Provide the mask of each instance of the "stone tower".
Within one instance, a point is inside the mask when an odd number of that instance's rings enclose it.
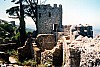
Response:
[[[50,34],[57,31],[61,31],[62,23],[62,5],[59,5],[59,7],[57,7],[57,4],[54,4],[53,8],[52,6],[49,5],[51,4],[46,4],[48,5],[38,5],[37,8],[37,13],[38,13],[37,17],[38,15],[37,20],[38,34]]]

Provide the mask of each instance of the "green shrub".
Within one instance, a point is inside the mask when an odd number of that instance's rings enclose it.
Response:
[[[30,66],[33,65],[34,66],[38,63],[36,62],[32,59],[28,59],[30,60],[26,60],[23,62],[18,61],[19,66],[20,65],[26,66]]]
[[[15,49],[11,50],[7,50],[7,52],[9,55],[17,60],[18,60],[18,54],[17,50],[13,50]]]

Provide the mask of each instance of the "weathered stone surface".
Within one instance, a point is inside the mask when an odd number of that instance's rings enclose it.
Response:
[[[40,50],[34,42],[33,44],[34,56],[35,60],[37,63],[37,65],[41,63],[41,51]]]
[[[70,35],[70,29],[72,25],[63,25],[64,36],[65,35]]]
[[[38,34],[51,34],[53,32],[53,24],[55,26],[54,29],[55,28],[60,31],[60,30],[62,26],[62,5],[58,5],[60,6],[58,8],[56,3],[55,5],[54,3],[54,7],[53,7],[49,5],[40,5],[36,6],[39,8],[37,8],[38,12],[38,21],[37,19],[38,24],[37,22],[38,28]]]
[[[84,25],[78,24],[80,25],[72,25],[70,29],[70,37],[71,43],[75,38],[76,40],[77,36],[81,35],[85,37],[86,36],[90,38],[90,37],[93,38],[93,33],[92,26],[88,25],[89,24]]]
[[[53,34],[39,34],[37,37],[37,44],[42,52],[43,51],[46,49],[49,50],[53,49],[53,48],[55,45],[55,38]]]
[[[51,66],[53,65],[55,67],[61,67],[62,66],[63,58],[63,51],[62,47],[63,49],[62,44],[61,42],[57,42],[57,45],[51,50],[46,50],[45,48],[44,52],[41,52],[41,63],[46,65],[48,66],[47,67],[49,66],[48,65],[52,65],[48,67],[53,67]]]
[[[41,52],[41,62],[42,64],[51,63],[52,65],[53,58],[53,54],[51,50],[46,50],[43,52]]]
[[[53,54],[53,65],[56,67],[62,67],[63,61],[63,45],[62,44],[58,44],[59,46],[60,47],[56,48]]]
[[[75,49],[70,49],[70,57],[69,55],[70,62],[70,66],[73,67],[79,67],[80,65],[80,56],[81,52],[79,50]]]
[[[18,49],[18,53],[19,61],[23,62],[25,59],[27,60],[32,58],[33,56],[33,52],[32,39],[30,37],[26,42],[24,46],[23,47],[19,47]]]
[[[79,36],[69,44],[67,48],[72,50],[70,51],[69,49],[69,52],[63,51],[67,54],[65,55],[68,55],[69,57],[69,58],[65,60],[71,60],[71,61],[68,67],[73,66],[71,67],[75,67],[79,66],[77,67],[99,67],[100,65],[100,35],[95,38],[91,39],[93,38],[84,37],[80,35],[81,36]],[[81,64],[79,65],[81,66],[77,65],[77,62],[79,64]],[[66,41],[65,39],[65,43],[68,43]],[[68,63],[64,64],[67,65],[68,65]],[[64,49],[66,49],[65,46]],[[79,51],[80,55],[78,53]],[[78,66],[76,66],[74,66],[76,65]],[[72,51],[73,50],[75,51]],[[80,60],[80,63],[79,62]],[[68,54],[69,53],[69,55]]]

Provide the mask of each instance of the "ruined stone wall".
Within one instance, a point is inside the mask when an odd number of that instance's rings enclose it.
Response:
[[[70,61],[70,67],[79,67],[80,65],[80,54],[81,52],[79,50],[75,49],[70,49],[70,57],[69,55]]]
[[[93,27],[87,24],[85,25],[78,24],[80,25],[71,26],[70,31],[70,39],[71,41],[75,39],[76,37],[77,39],[77,36],[81,35],[85,37],[86,36],[90,38],[91,36],[93,39],[93,28],[92,30]]]
[[[63,25],[64,36],[65,35],[70,35],[70,29],[72,25]]]
[[[41,52],[41,63],[44,64],[48,63],[49,65],[51,63],[52,65],[53,59],[53,54],[51,50],[46,50],[43,52]]]
[[[26,40],[28,41],[26,41],[24,46],[23,47],[19,47],[18,50],[18,57],[19,61],[24,62],[22,61],[27,60],[33,58],[34,57],[33,54],[34,54],[33,50],[34,52],[32,44],[32,39],[30,38],[28,39]]]
[[[82,26],[84,25],[78,26],[76,27],[77,31],[79,28],[79,34],[83,36],[92,37],[93,37],[93,33],[92,26],[91,26],[87,24],[86,25]]]
[[[49,34],[53,32],[53,25],[56,24],[57,24],[57,29],[60,31],[62,24],[62,5],[59,5],[59,7],[57,7],[57,3],[56,5],[55,3],[53,7],[48,4],[49,5],[38,5],[37,9],[38,11],[38,16],[37,14],[38,18],[37,22],[39,23],[37,23],[38,27],[38,34]]]
[[[69,55],[70,59],[70,62],[72,66],[70,67],[77,67],[77,66],[74,65],[77,65],[77,62],[79,65],[79,60],[80,62],[80,66],[78,65],[78,67],[94,67],[99,67],[100,65],[100,38],[99,40],[100,36],[96,37],[98,38],[95,38],[91,39],[93,38],[84,37],[80,35],[81,36],[78,36],[75,40],[70,43],[72,44],[69,44],[69,48],[75,50],[80,50],[78,51],[72,51],[71,49],[70,53],[70,57]],[[80,54],[81,55],[78,54],[79,52]]]
[[[40,51],[44,51],[45,49],[49,50],[53,49],[53,48],[55,45],[55,38],[53,34],[39,34],[37,37],[37,43],[38,47],[42,50]]]

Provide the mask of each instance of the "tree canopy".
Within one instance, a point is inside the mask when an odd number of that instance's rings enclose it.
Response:
[[[36,8],[37,9],[38,0],[22,0],[24,12],[24,17],[26,17],[27,16],[32,18],[36,25],[37,23],[36,24],[37,12]],[[6,14],[7,12],[10,16],[10,18],[16,18],[14,19],[19,18],[20,20],[20,7],[18,6],[14,6],[6,10]],[[19,4],[20,2],[20,0],[14,0],[10,1],[16,3],[14,4]]]

